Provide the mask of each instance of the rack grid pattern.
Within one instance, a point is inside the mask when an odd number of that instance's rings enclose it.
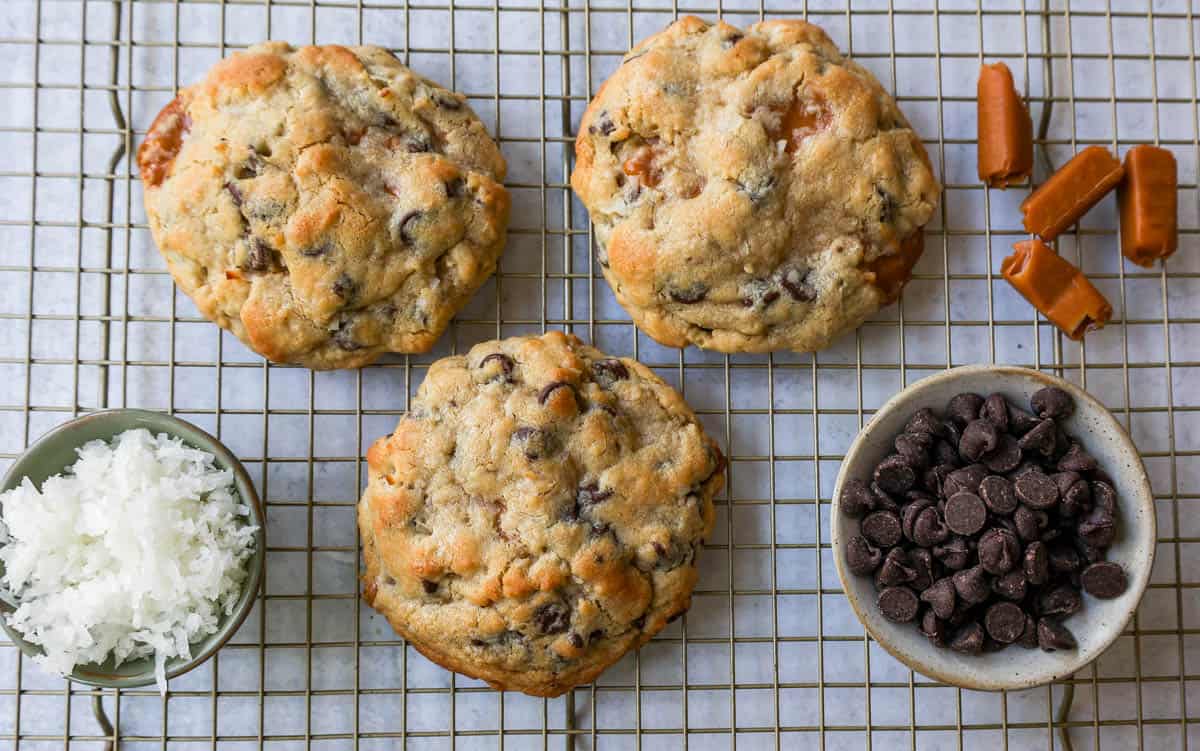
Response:
[[[477,748],[1166,749],[1200,747],[1200,503],[1200,204],[1198,200],[1197,9],[1190,0],[224,0],[9,0],[0,6],[0,90],[0,409],[0,469],[47,428],[87,411],[124,406],[169,410],[215,433],[246,461],[269,508],[268,575],[255,610],[234,640],[202,668],[172,682],[165,698],[153,690],[97,691],[46,675],[7,643],[0,645],[0,741],[14,748]],[[355,511],[366,445],[391,429],[432,360],[492,337],[569,329],[614,354],[637,356],[682,390],[732,460],[716,531],[703,550],[701,582],[691,612],[591,685],[552,701],[501,693],[427,663],[357,598]],[[568,190],[574,128],[589,98],[629,46],[685,12],[742,25],[767,17],[805,17],[823,26],[844,50],[876,73],[923,135],[945,188],[917,273],[900,301],[821,354],[733,357],[660,347],[632,327],[594,266],[587,215]],[[146,229],[133,153],[158,108],[220,57],[267,37],[302,43],[381,44],[421,73],[464,92],[499,140],[509,164],[514,218],[502,267],[428,356],[389,358],[359,372],[318,373],[265,363],[204,319],[173,287]],[[1159,541],[1151,588],[1122,638],[1093,666],[1049,688],[993,694],[957,690],[912,674],[865,637],[841,595],[828,544],[829,496],[840,458],[859,427],[890,394],[930,372],[978,361],[1043,368],[1083,384],[1126,423],[1147,460],[1158,505]],[[1076,345],[1039,320],[999,277],[999,262],[1021,233],[1016,206],[1027,191],[986,191],[974,177],[974,81],[984,59],[1009,62],[1039,122],[1039,181],[1081,145],[1163,144],[1180,163],[1181,250],[1161,271],[1121,263],[1112,198],[1059,241],[1060,252],[1080,264],[1115,305],[1114,324]]]

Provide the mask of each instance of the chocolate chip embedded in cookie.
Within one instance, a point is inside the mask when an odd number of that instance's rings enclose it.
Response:
[[[673,346],[692,344],[721,351],[818,350],[897,296],[923,249],[923,226],[932,218],[940,192],[924,148],[894,102],[869,72],[841,55],[822,30],[801,20],[769,21],[741,30],[687,16],[636,47],[601,88],[581,119],[571,185],[587,207],[597,230],[600,266],[619,300],[638,326],[660,342]]]
[[[401,634],[432,661],[500,687],[550,697],[587,682],[687,610],[697,575],[695,557],[714,520],[712,497],[723,482],[724,458],[679,394],[637,361],[611,358],[568,335],[556,333],[481,343],[465,354],[436,361],[394,433],[377,441],[368,452],[369,481],[359,505],[359,524],[365,563],[364,596]]]
[[[387,352],[423,352],[429,349],[458,310],[495,269],[502,248],[510,201],[502,184],[506,167],[498,148],[462,98],[413,73],[381,47],[297,47],[267,42],[219,62],[199,84],[186,88],[157,116],[137,154],[150,228],[177,284],[204,314],[267,358],[319,368],[358,367]]]

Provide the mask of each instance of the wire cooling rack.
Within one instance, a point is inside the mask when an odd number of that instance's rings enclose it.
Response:
[[[1200,565],[1200,219],[1197,200],[1197,26],[1188,0],[962,1],[902,0],[705,0],[700,4],[654,0],[412,0],[148,0],[88,2],[9,0],[0,5],[0,88],[0,411],[0,465],[50,427],[84,411],[124,405],[169,410],[216,433],[245,460],[269,506],[268,576],[254,614],[218,656],[159,695],[154,690],[99,692],[46,675],[7,644],[0,646],[0,739],[17,748],[122,746],[128,748],[735,748],[1198,748]],[[365,475],[361,455],[374,437],[389,432],[433,359],[488,338],[568,328],[612,353],[638,357],[682,389],[732,460],[691,613],[588,686],[551,701],[498,692],[427,663],[357,598],[354,505]],[[635,331],[595,269],[586,214],[568,189],[573,129],[589,97],[629,46],[685,12],[745,25],[762,17],[808,17],[883,80],[926,141],[945,188],[923,257],[901,301],[818,355],[734,356],[665,349]],[[224,54],[268,37],[300,43],[381,43],[422,73],[464,92],[503,145],[514,202],[512,227],[500,273],[478,294],[429,357],[392,358],[357,372],[323,373],[269,365],[200,317],[188,299],[175,291],[145,227],[132,153],[158,108]],[[1124,636],[1093,666],[1051,687],[999,694],[958,691],[909,672],[863,636],[840,591],[828,548],[828,501],[840,458],[864,419],[902,385],[951,365],[994,361],[1044,368],[1086,385],[1130,427],[1153,478],[1160,536],[1152,585]],[[982,59],[1009,61],[1042,128],[1038,180],[1080,144],[1162,143],[1180,163],[1181,248],[1162,272],[1121,264],[1111,197],[1059,243],[1115,304],[1115,322],[1080,345],[1062,339],[1001,281],[998,264],[1020,231],[1016,206],[1026,191],[983,191],[974,174],[974,82]]]

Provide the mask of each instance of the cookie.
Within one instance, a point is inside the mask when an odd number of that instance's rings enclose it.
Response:
[[[137,154],[147,215],[154,238],[178,286],[191,297],[201,313],[271,360],[321,368],[360,367],[386,352],[427,352],[456,312],[494,271],[502,248],[510,201],[501,183],[507,168],[498,148],[463,98],[413,73],[381,47],[301,46],[270,42],[220,61],[200,83],[186,88],[157,116]]]
[[[468,354],[440,359],[430,369],[409,409],[392,434],[379,440],[368,450],[369,480],[357,510],[365,567],[364,598],[425,656],[444,667],[485,681],[497,688],[550,697],[587,682],[687,610],[697,577],[696,555],[714,520],[712,497],[723,482],[724,458],[679,394],[636,360],[610,358],[568,334],[554,333],[478,344]]]
[[[588,209],[597,231],[599,266],[636,325],[663,344],[680,347],[690,344],[726,352],[820,349],[898,296],[923,248],[923,227],[934,214],[940,189],[923,146],[891,98],[868,71],[842,56],[821,28],[799,20],[761,22],[744,30],[687,16],[634,48],[589,104],[579,127],[572,187]]]

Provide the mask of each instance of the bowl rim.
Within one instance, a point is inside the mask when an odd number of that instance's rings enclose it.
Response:
[[[60,424],[43,433],[15,459],[0,481],[0,487],[11,488],[26,476],[16,474],[20,465],[54,440],[90,423],[121,419],[131,419],[143,423],[117,426],[112,437],[131,429],[144,428],[154,433],[163,432],[180,439],[186,444],[212,454],[217,464],[233,473],[235,487],[241,499],[250,509],[249,523],[256,525],[255,548],[247,562],[247,576],[233,612],[219,625],[218,630],[200,642],[204,648],[193,652],[189,660],[166,669],[165,676],[170,679],[187,673],[205,662],[230,640],[244,622],[257,599],[265,575],[266,559],[266,518],[260,497],[248,472],[237,456],[215,437],[197,425],[165,412],[132,408],[117,408],[89,412]],[[106,673],[78,664],[65,679],[100,688],[136,688],[154,684],[156,679],[152,668],[144,673],[125,676]],[[0,615],[0,627],[26,658],[42,655],[42,648],[27,641]],[[83,442],[74,442],[77,449]]]
[[[849,582],[859,578],[847,569],[842,550],[845,542],[839,533],[837,523],[842,485],[848,480],[849,469],[867,444],[869,424],[900,409],[913,394],[938,384],[975,374],[986,374],[1004,378],[1014,377],[1031,378],[1067,391],[1076,401],[1086,404],[1088,409],[1101,416],[1104,427],[1110,430],[1121,451],[1131,457],[1130,467],[1138,471],[1132,481],[1137,489],[1135,501],[1144,510],[1152,543],[1157,541],[1157,524],[1153,493],[1141,455],[1129,434],[1107,407],[1081,387],[1057,376],[1037,370],[1018,366],[977,364],[950,368],[915,381],[891,397],[873,413],[869,421],[865,423],[847,449],[839,468],[830,507],[830,532],[831,550],[843,593],[865,631],[893,657],[915,672],[949,685],[973,690],[994,691],[1028,689],[1048,684],[1077,672],[1104,654],[1122,633],[1139,606],[1148,585],[1156,551],[1155,543],[1149,546],[1141,576],[1130,576],[1131,585],[1136,589],[1136,599],[1133,606],[1119,621],[1115,620],[1103,636],[1094,655],[1057,674],[1035,678],[1017,678],[1013,672],[1009,680],[990,677],[983,671],[974,675],[966,675],[937,668],[921,662],[919,656],[907,654],[891,641],[890,637],[873,629],[863,608],[865,603],[851,593]]]

